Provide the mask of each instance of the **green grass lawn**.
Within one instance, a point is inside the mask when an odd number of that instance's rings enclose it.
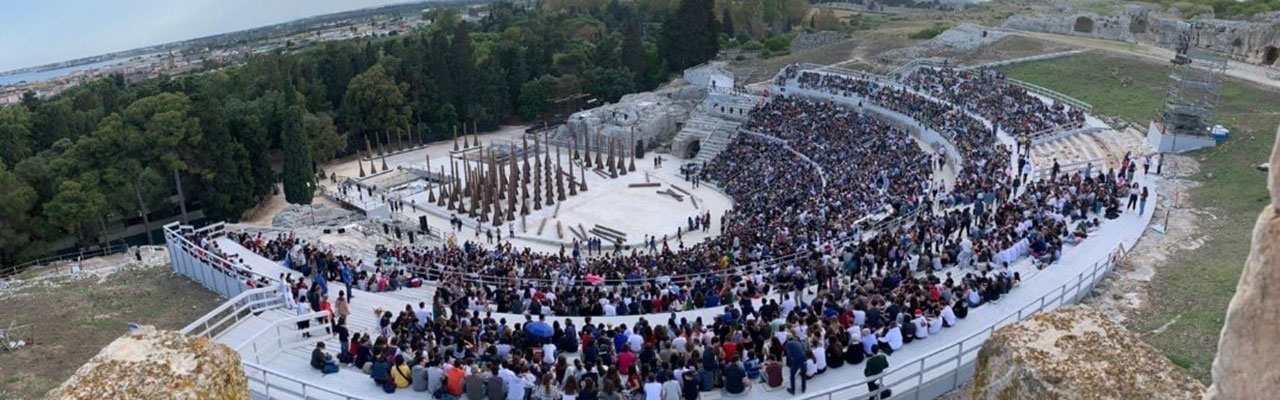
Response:
[[[1173,253],[1169,265],[1161,266],[1150,284],[1150,305],[1125,323],[1134,332],[1149,332],[1181,316],[1162,333],[1147,336],[1146,340],[1198,379],[1207,382],[1226,308],[1233,294],[1250,247],[1250,235],[1258,214],[1269,201],[1264,175],[1253,168],[1268,159],[1280,118],[1280,92],[1229,78],[1221,93],[1219,122],[1232,131],[1230,138],[1218,147],[1188,154],[1200,161],[1201,171],[1191,178],[1204,184],[1191,193],[1192,207],[1208,210],[1214,217],[1202,218],[1198,231],[1206,237],[1203,247]],[[1009,66],[1003,70],[1010,76],[1055,90],[1092,104],[1097,114],[1121,117],[1144,127],[1162,107],[1168,84],[1169,64],[1096,51],[1075,56]],[[1133,79],[1128,88],[1123,84],[1125,77]]]

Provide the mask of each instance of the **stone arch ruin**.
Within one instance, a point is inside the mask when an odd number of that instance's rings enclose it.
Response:
[[[695,158],[701,149],[700,139],[694,139],[687,144],[685,154],[681,155],[687,159],[691,159]]]
[[[1278,58],[1280,58],[1280,49],[1274,46],[1266,46],[1264,50],[1263,61],[1263,65],[1274,65]]]
[[[1094,29],[1094,21],[1090,18],[1086,16],[1077,17],[1074,26],[1074,31],[1082,33],[1092,33]]]
[[[1129,27],[1130,33],[1135,34],[1141,34],[1146,33],[1148,29],[1148,25],[1147,16],[1144,12],[1143,14],[1133,15],[1130,20]]]

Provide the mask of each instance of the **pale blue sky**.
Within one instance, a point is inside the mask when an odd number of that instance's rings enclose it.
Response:
[[[258,27],[306,17],[381,5],[408,2],[404,0],[0,0],[0,71],[5,71],[124,50]]]

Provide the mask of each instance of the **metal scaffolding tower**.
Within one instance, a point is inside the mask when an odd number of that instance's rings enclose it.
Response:
[[[1214,126],[1223,78],[1227,66],[1228,58],[1221,52],[1216,33],[1203,19],[1199,18],[1192,21],[1179,22],[1180,33],[1171,45],[1175,52],[1175,56],[1171,61],[1174,65],[1170,77],[1170,86],[1162,116],[1166,134],[1204,136],[1210,135],[1210,129]]]

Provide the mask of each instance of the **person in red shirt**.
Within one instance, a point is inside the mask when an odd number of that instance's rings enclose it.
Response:
[[[629,347],[624,346],[622,353],[618,354],[617,360],[619,369],[621,371],[629,371],[631,366],[635,364],[636,358],[635,354],[631,351]]]
[[[737,354],[737,343],[731,340],[726,340],[722,347],[724,355],[724,359],[729,360],[733,359]]]
[[[464,367],[462,363],[460,363],[449,370],[446,374],[446,390],[455,397],[461,396],[463,392],[463,382],[467,375]]]

